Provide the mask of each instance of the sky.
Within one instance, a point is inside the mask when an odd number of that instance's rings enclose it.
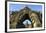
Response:
[[[33,5],[29,4],[31,5],[19,4],[10,4],[9,6],[9,10],[12,11],[18,11],[22,9],[27,6],[29,8],[32,10],[38,11],[42,11],[42,5]]]

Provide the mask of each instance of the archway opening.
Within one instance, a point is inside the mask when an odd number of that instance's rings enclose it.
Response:
[[[28,20],[32,23],[31,19],[29,18],[29,14],[25,14],[23,17],[22,16],[19,24],[19,20],[16,26],[16,28],[25,28],[25,25],[22,23],[26,20]]]

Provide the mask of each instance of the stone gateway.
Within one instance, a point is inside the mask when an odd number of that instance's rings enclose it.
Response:
[[[16,14],[11,14],[10,17],[10,27],[11,29],[18,28],[31,28],[42,27],[42,18],[40,17],[42,17],[40,13],[34,12],[30,9],[30,8],[26,7],[20,10],[19,11],[19,12],[14,13]],[[27,21],[26,22],[26,20],[27,20]],[[25,22],[24,23],[24,21],[25,21]]]

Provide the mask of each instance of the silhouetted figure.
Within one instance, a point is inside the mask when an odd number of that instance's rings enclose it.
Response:
[[[31,26],[31,21],[27,19],[28,20],[26,20],[22,23],[26,26],[24,27],[29,27],[30,24]]]

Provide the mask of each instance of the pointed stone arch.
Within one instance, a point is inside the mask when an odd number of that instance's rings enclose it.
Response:
[[[16,28],[16,26],[18,23],[21,23],[21,21],[23,19],[23,17],[27,18],[27,19],[32,20],[32,27],[37,27],[39,25],[39,26],[42,26],[42,24],[40,22],[38,18],[38,15],[35,13],[32,12],[32,10],[27,10],[26,9],[19,12],[19,13],[16,15],[15,20],[10,26],[11,28]],[[25,16],[25,15],[27,15]],[[26,17],[26,16],[28,16]],[[27,17],[28,17],[28,18]],[[23,22],[23,21],[22,22]]]

